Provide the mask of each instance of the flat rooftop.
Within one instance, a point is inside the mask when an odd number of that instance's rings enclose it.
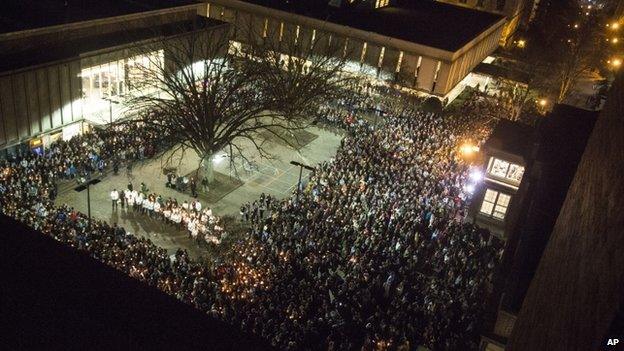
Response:
[[[533,140],[533,136],[535,131],[533,127],[517,122],[504,119],[500,119],[485,144],[486,147],[493,148],[526,158],[528,157]]]
[[[110,33],[48,44],[44,43],[40,46],[23,51],[4,54],[0,52],[0,72],[20,69],[62,60],[77,58],[82,54],[115,47],[123,46],[161,36],[170,36],[198,30],[206,29],[227,24],[224,22],[196,15],[192,20],[168,23],[152,27],[118,31]]]
[[[193,0],[10,0],[2,2],[0,13],[0,34],[58,25],[137,13],[193,4],[200,2]]]
[[[246,2],[302,15],[378,34],[453,52],[461,48],[477,36],[501,20],[503,16],[430,0],[408,0],[398,1],[393,5],[378,9],[367,8],[362,6],[337,8],[329,6],[311,6],[304,1],[291,1],[287,3],[282,0],[241,0]]]

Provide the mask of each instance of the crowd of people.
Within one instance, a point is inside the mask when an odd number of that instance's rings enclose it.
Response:
[[[476,348],[477,333],[490,283],[502,252],[500,241],[464,220],[469,197],[464,187],[468,176],[468,167],[457,154],[457,146],[463,139],[482,140],[489,130],[486,121],[470,113],[452,117],[415,112],[408,116],[394,116],[390,110],[382,126],[376,128],[354,117],[339,123],[347,130],[334,159],[317,166],[308,183],[298,195],[279,200],[267,195],[241,206],[241,220],[250,227],[248,235],[234,245],[214,267],[193,261],[183,249],[171,255],[147,239],[136,237],[115,224],[92,220],[67,205],[54,207],[55,185],[58,180],[94,171],[101,162],[112,162],[117,156],[132,159],[149,157],[159,149],[157,133],[138,136],[121,130],[99,131],[56,144],[43,156],[28,153],[11,157],[0,164],[0,211],[19,220],[112,266],[214,316],[261,336],[280,349],[369,350],[409,350],[424,345],[434,350],[468,350]],[[124,201],[126,206],[187,229],[194,238],[205,236],[202,225],[215,225],[205,233],[224,230],[211,212],[196,202],[179,202],[151,193],[144,194],[131,190],[117,193],[117,201]]]
[[[266,338],[281,349],[304,349],[323,341],[322,349],[340,350],[407,349],[422,344],[437,350],[474,349],[485,296],[502,251],[500,243],[486,232],[464,221],[469,195],[464,187],[468,176],[468,166],[461,161],[457,153],[457,146],[465,137],[476,138],[484,129],[469,118],[444,119],[438,115],[421,113],[411,118],[389,117],[384,127],[375,129],[365,123],[352,123],[333,161],[318,166],[298,201],[293,197],[274,205],[267,219],[252,220],[252,237],[238,245],[231,258],[235,264],[249,266],[267,278],[260,288],[236,283],[236,273],[226,284],[234,289],[233,296],[247,296],[254,301],[238,298],[225,307],[230,321]],[[253,208],[260,209],[261,201]]]

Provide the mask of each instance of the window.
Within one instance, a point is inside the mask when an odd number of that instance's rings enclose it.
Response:
[[[508,207],[510,202],[511,196],[491,189],[487,189],[484,196],[481,206],[480,211],[481,214],[495,218],[499,220],[504,220]]]
[[[492,176],[498,178],[505,180],[511,183],[518,184],[521,182],[525,168],[523,166],[505,161],[497,158],[491,157],[489,162],[488,167],[487,173]]]
[[[265,17],[263,29],[263,33],[262,37],[265,38],[267,37],[268,27],[268,19],[266,18]]]
[[[380,53],[378,61],[378,67],[381,67],[382,65],[383,60],[385,52],[385,47],[382,47]]]
[[[147,56],[136,56],[121,60],[115,61],[82,69],[80,75],[82,82],[83,96],[87,99],[98,99],[118,96],[127,93],[127,89],[138,89],[145,85],[145,81],[157,79],[151,75],[160,73],[159,65],[164,61],[164,54],[163,50],[147,53]]]
[[[283,37],[284,27],[284,23],[282,22],[280,22],[279,35],[279,42],[281,42]]]
[[[300,26],[298,25],[296,26],[295,37],[295,46],[298,42],[298,41],[300,33]]]
[[[404,53],[402,52],[404,51],[400,51],[396,67],[395,72],[398,73],[400,71],[403,58]]]
[[[367,42],[364,42],[363,45],[360,59],[360,63],[363,63],[364,61],[367,49]]]
[[[379,8],[383,7],[388,6],[389,2],[389,0],[376,0],[375,3],[375,8]]]

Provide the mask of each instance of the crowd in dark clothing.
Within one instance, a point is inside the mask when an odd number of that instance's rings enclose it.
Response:
[[[470,195],[463,189],[468,177],[468,166],[458,157],[457,146],[463,139],[482,140],[489,128],[481,117],[467,113],[451,117],[420,113],[394,118],[390,112],[382,127],[376,128],[354,118],[345,124],[346,134],[333,160],[318,165],[300,194],[279,201],[269,195],[241,207],[241,219],[250,226],[249,235],[239,242],[213,267],[194,261],[182,249],[171,255],[148,240],[126,233],[123,228],[96,220],[89,223],[86,216],[65,205],[54,207],[53,202],[55,183],[61,178],[92,171],[93,162],[109,162],[126,150],[126,159],[148,157],[158,149],[157,134],[147,135],[121,130],[92,133],[53,145],[45,156],[18,155],[0,164],[0,211],[97,259],[170,294],[210,314],[263,337],[280,349],[367,350],[409,350],[424,345],[434,350],[469,350],[476,349],[477,333],[490,283],[501,254],[501,243],[486,232],[464,221]]]
[[[269,218],[253,221],[252,238],[236,247],[231,258],[238,267],[248,267],[240,274],[247,278],[247,271],[261,272],[266,279],[261,285],[239,284],[240,277],[235,273],[225,282],[233,295],[232,304],[224,306],[229,320],[268,339],[282,349],[315,348],[337,350],[409,349],[422,344],[437,350],[467,350],[476,348],[478,326],[493,273],[502,252],[500,243],[486,232],[464,221],[468,195],[464,190],[469,168],[456,155],[457,146],[466,135],[463,131],[475,122],[467,118],[443,119],[437,115],[420,113],[412,118],[389,118],[383,128],[374,129],[365,123],[352,123],[334,160],[318,166],[298,202],[292,197],[274,205]]]

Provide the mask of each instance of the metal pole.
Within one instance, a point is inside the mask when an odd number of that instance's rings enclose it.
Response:
[[[299,199],[299,195],[301,187],[301,180],[302,176],[303,166],[300,166],[300,170],[299,177],[297,185],[296,201],[298,205]]]
[[[90,179],[87,183],[87,195],[88,219],[88,226],[90,230],[91,228],[91,215],[90,196],[90,184],[91,186]]]

